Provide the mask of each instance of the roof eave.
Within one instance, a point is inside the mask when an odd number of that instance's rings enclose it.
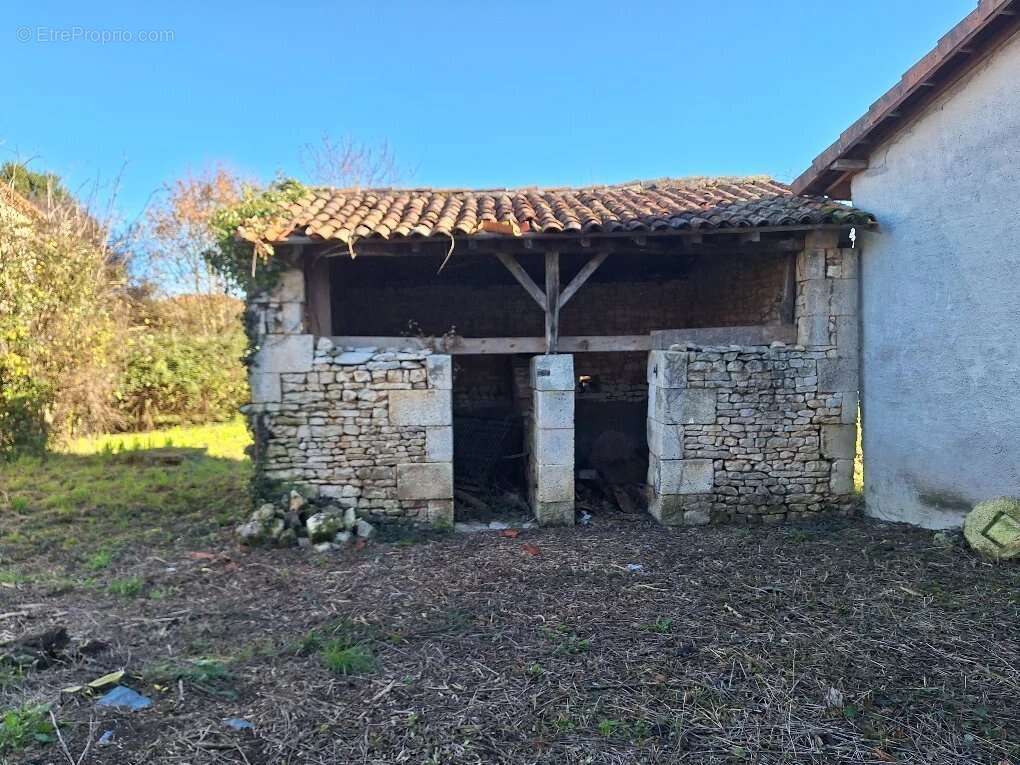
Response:
[[[851,199],[850,181],[863,167],[847,170],[838,165],[843,162],[864,162],[875,146],[906,127],[926,108],[951,86],[985,60],[1020,29],[1020,0],[982,0],[977,8],[940,39],[936,47],[904,74],[899,83],[881,97],[829,147],[814,160],[809,168],[790,184],[794,193],[804,195],[824,195],[841,199]]]
[[[527,241],[543,240],[547,242],[610,239],[694,238],[725,235],[730,236],[757,233],[793,233],[820,230],[848,231],[853,228],[868,229],[876,226],[874,219],[865,221],[851,221],[836,223],[795,224],[783,226],[773,226],[654,230],[642,230],[607,232],[527,232],[518,236],[489,233],[463,234],[454,234],[452,238],[458,241],[494,242]],[[367,237],[357,240],[357,244],[403,244],[450,243],[451,236],[444,235],[435,236],[393,237],[389,238]],[[289,246],[332,243],[344,244],[340,239],[326,239],[304,235],[291,234],[286,238],[269,243],[275,246]]]

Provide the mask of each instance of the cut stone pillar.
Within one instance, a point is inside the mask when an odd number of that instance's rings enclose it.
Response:
[[[647,426],[649,453],[649,513],[664,525],[702,525],[710,521],[709,509],[714,488],[714,468],[712,459],[684,459],[684,435],[686,426],[712,425],[716,423],[717,391],[709,388],[688,387],[688,356],[686,352],[650,351],[648,366],[648,381],[649,389]]]
[[[830,231],[812,231],[806,237],[804,250],[797,255],[797,285],[796,318],[799,344],[811,350],[825,350],[826,357],[817,361],[817,390],[839,405],[837,423],[821,425],[822,456],[830,470],[830,493],[836,497],[845,497],[853,492],[853,462],[856,450],[856,426],[860,383],[859,360],[860,333],[859,324],[859,252],[853,249],[839,248],[838,234]]]
[[[452,358],[447,355],[431,355],[425,358],[427,389],[393,390],[388,391],[388,422],[393,427],[421,429],[424,433],[425,443],[424,462],[396,464],[396,499],[411,502],[422,502],[425,508],[425,518],[433,527],[452,527],[454,520],[453,431],[452,392]]]
[[[529,501],[538,522],[543,526],[562,525],[574,525],[574,385],[573,358],[569,354],[535,356],[531,359],[530,374],[533,404],[529,427]]]

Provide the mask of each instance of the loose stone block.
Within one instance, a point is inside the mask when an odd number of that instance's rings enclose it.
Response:
[[[281,401],[281,383],[279,374],[271,373],[254,373],[250,375],[250,381],[251,401],[254,403],[274,403]]]
[[[682,426],[664,423],[652,418],[647,418],[647,438],[649,450],[652,454],[662,459],[682,459],[683,453]]]
[[[548,428],[574,428],[574,407],[575,395],[573,391],[549,391],[534,391],[534,419],[537,427]]]
[[[530,366],[531,386],[534,391],[574,391],[575,387],[573,357],[570,353],[536,356],[531,359]]]
[[[714,474],[713,459],[661,460],[656,458],[649,468],[656,471],[652,485],[659,494],[698,494],[712,492],[714,484]]]
[[[414,463],[397,465],[397,499],[414,500],[450,499],[453,495],[453,466],[451,461],[440,463]]]
[[[434,354],[426,357],[425,362],[428,384],[429,388],[434,389],[448,390],[452,389],[453,381],[453,377],[452,356],[441,354]]]
[[[847,424],[823,424],[821,428],[821,450],[822,456],[832,459],[853,459],[856,451],[856,426]]]
[[[430,462],[453,461],[453,426],[439,426],[425,428],[426,438],[426,460]]]
[[[542,464],[551,465],[574,465],[574,428],[533,428],[533,448],[535,461]]]
[[[648,417],[662,423],[687,425],[700,424],[714,424],[716,420],[717,391],[713,388],[662,388],[653,385],[649,389]]]
[[[1002,497],[978,503],[964,520],[964,536],[975,551],[995,560],[1007,560],[1020,558],[1020,499],[1013,497]]]
[[[686,352],[675,352],[654,350],[649,353],[647,381],[649,385],[653,385],[663,388],[687,388],[688,358]]]
[[[281,335],[269,334],[264,336],[256,356],[254,371],[261,373],[290,373],[311,371],[314,351],[313,347],[314,339],[312,335]]]
[[[429,390],[394,390],[389,392],[389,420],[392,425],[401,426],[437,426],[452,425],[452,396],[450,390]]]

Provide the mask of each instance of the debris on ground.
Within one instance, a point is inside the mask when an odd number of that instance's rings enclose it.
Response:
[[[226,726],[239,731],[253,729],[254,725],[248,720],[241,718],[230,718],[223,721]]]
[[[447,534],[408,544],[373,541],[370,554],[332,559],[293,549],[256,549],[237,559],[229,578],[200,573],[201,562],[165,573],[165,561],[184,559],[190,549],[231,550],[233,535],[178,527],[171,542],[142,540],[120,557],[111,576],[147,576],[150,588],[134,598],[112,597],[90,584],[54,591],[43,576],[90,577],[63,548],[42,546],[2,565],[28,577],[0,591],[4,612],[27,613],[4,620],[3,628],[21,636],[60,623],[72,641],[47,671],[0,671],[0,710],[59,698],[60,688],[85,684],[114,668],[129,667],[126,684],[153,703],[141,712],[98,706],[77,695],[55,706],[61,733],[76,758],[92,740],[87,765],[158,765],[296,762],[591,763],[903,763],[1020,765],[1020,632],[1015,628],[1020,565],[990,565],[933,544],[931,531],[859,518],[807,525],[667,529],[611,510],[586,530],[546,528],[508,539],[502,529],[476,535]],[[43,744],[8,757],[14,762],[67,762],[56,744]],[[86,634],[109,640],[103,654],[79,658],[74,646]],[[235,731],[223,721],[234,717],[252,722],[253,730]],[[827,705],[830,687],[844,695],[842,708]],[[116,733],[103,747],[95,742],[107,728]],[[525,541],[541,549],[534,557],[521,548]]]
[[[97,701],[97,705],[102,706],[128,709],[131,710],[139,710],[148,708],[152,706],[151,699],[141,694],[126,686],[117,685],[108,692]]]
[[[842,709],[844,705],[844,694],[838,689],[830,686],[825,695],[825,704],[828,709]]]
[[[249,516],[248,520],[236,528],[236,534],[241,544],[249,547],[262,546],[312,548],[318,552],[327,552],[350,543],[354,538],[367,539],[375,535],[375,527],[368,521],[359,517],[348,499],[341,498],[333,503],[322,505],[313,504],[296,491],[292,491],[277,503],[265,502]]]
[[[57,626],[23,636],[0,644],[0,664],[8,664],[22,668],[33,667],[37,669],[46,668],[56,661],[67,647],[70,641],[66,626]]]

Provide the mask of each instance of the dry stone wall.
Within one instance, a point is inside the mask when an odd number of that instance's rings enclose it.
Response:
[[[666,525],[696,525],[733,520],[774,522],[831,509],[847,509],[851,503],[855,426],[843,424],[843,397],[820,383],[819,366],[830,360],[825,351],[793,347],[731,347],[678,351],[652,351],[649,357],[648,439],[650,452],[649,485],[652,492],[651,513]]]
[[[301,333],[277,333],[273,317],[282,314],[281,306],[296,304],[303,310],[303,281],[287,274],[270,296],[251,305],[263,334],[251,373],[252,402],[247,411],[256,421],[258,459],[265,478],[294,486],[309,496],[324,498],[343,508],[352,508],[362,517],[400,519],[434,525],[448,525],[453,523],[453,493],[452,366],[450,356],[414,349],[338,348],[328,339]]]
[[[808,234],[805,250],[796,257],[798,345],[702,347],[673,346],[669,351],[651,351],[648,366],[648,418],[650,511],[659,521],[672,525],[696,525],[729,520],[776,522],[831,509],[847,512],[853,505],[853,480],[859,383],[858,360],[858,252],[837,247],[832,236],[823,232]]]

